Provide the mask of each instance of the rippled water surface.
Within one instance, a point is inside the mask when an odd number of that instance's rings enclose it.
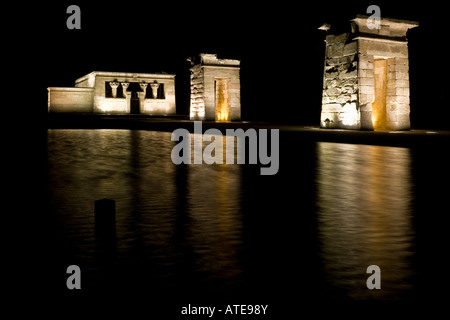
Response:
[[[327,270],[327,278],[336,290],[342,291],[350,297],[359,298],[370,296],[370,290],[352,290],[356,287],[364,287],[365,279],[360,276],[365,266],[378,265],[383,271],[383,298],[400,298],[411,289],[414,272],[411,267],[411,259],[415,234],[412,225],[412,199],[411,155],[409,149],[399,148],[344,144],[318,143],[318,157],[317,184],[318,228],[321,245],[320,252]]]
[[[175,142],[170,139],[171,133],[133,130],[49,130],[47,136],[48,178],[48,208],[54,222],[55,261],[62,265],[77,264],[82,268],[84,292],[94,292],[98,290],[143,291],[157,293],[240,294],[265,297],[283,297],[294,300],[323,299],[409,299],[423,295],[435,279],[431,272],[437,268],[442,254],[436,245],[441,240],[433,231],[435,221],[430,219],[443,207],[445,190],[433,182],[448,176],[445,157],[417,149],[319,142],[302,143],[294,137],[281,135],[279,174],[272,176],[259,176],[259,165],[173,165],[170,155]],[[108,198],[116,200],[116,227],[113,234],[101,234],[95,229],[94,200]],[[378,265],[381,269],[381,290],[369,290],[366,285],[368,265]]]

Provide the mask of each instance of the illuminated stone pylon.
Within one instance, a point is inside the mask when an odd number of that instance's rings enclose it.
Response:
[[[410,29],[418,26],[418,22],[384,18],[381,18],[377,28],[374,28],[368,16],[360,15],[352,19],[347,32],[343,32],[328,23],[318,28],[327,32],[323,85],[321,120],[321,127],[328,128],[360,129],[367,130],[410,130],[409,62],[406,32]]]
[[[233,59],[218,59],[216,54],[200,54],[198,58],[191,58],[187,60],[191,62],[191,84],[190,117],[191,120],[205,120],[228,121],[241,119],[240,90],[240,61]]]

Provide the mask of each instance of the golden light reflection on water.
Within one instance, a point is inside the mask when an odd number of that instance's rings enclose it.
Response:
[[[196,267],[204,272],[217,275],[217,279],[225,281],[229,283],[239,281],[242,272],[238,257],[242,244],[242,218],[241,213],[238,209],[241,201],[240,193],[241,187],[241,166],[235,165],[219,164],[217,165],[189,165],[188,170],[188,211],[192,221],[191,235],[192,247],[199,258],[196,262]],[[214,136],[214,139],[222,139],[222,146],[218,145],[216,152],[222,155],[225,163],[226,149],[226,136]],[[202,142],[202,150],[210,143],[206,141]],[[195,138],[191,138],[192,148],[194,148],[193,142]],[[203,155],[208,158],[208,153]]]
[[[57,221],[58,233],[72,251],[63,253],[70,257],[72,263],[85,265],[89,271],[84,273],[86,287],[100,287],[106,284],[98,282],[110,271],[128,273],[120,270],[133,269],[130,276],[117,277],[117,281],[136,283],[144,282],[142,274],[151,279],[146,281],[164,281],[164,286],[172,288],[179,280],[182,274],[192,272],[189,277],[196,275],[199,279],[183,279],[201,285],[214,286],[218,281],[230,286],[241,280],[241,268],[238,257],[239,251],[242,246],[242,219],[240,210],[241,165],[196,165],[176,166],[171,160],[171,151],[175,143],[170,140],[171,133],[133,130],[48,130],[48,145],[49,207]],[[94,228],[93,202],[102,197],[116,200],[116,221],[115,238],[108,250],[98,244]],[[222,153],[225,159],[226,150],[218,148],[217,152]],[[194,134],[191,140],[194,155]],[[225,137],[216,136],[223,141],[225,147]],[[202,150],[210,142],[203,142]]]
[[[411,287],[411,279],[413,275],[411,268],[412,245],[414,233],[411,221],[411,206],[412,194],[410,149],[400,148],[319,142],[318,147],[317,189],[318,223],[321,254],[326,281],[340,297],[362,299],[370,298],[387,299],[399,299],[406,298]],[[369,290],[366,286],[367,275],[366,268],[370,265],[378,265],[381,269],[381,290]]]

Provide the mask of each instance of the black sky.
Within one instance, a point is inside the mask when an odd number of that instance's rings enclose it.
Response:
[[[304,2],[290,1],[260,2],[230,1],[182,2],[166,1],[122,2],[62,1],[54,4],[36,3],[25,6],[15,5],[6,12],[12,19],[8,26],[7,41],[11,41],[12,64],[16,71],[17,82],[27,78],[26,74],[33,74],[33,83],[22,97],[20,112],[33,118],[45,115],[47,106],[47,86],[73,86],[75,79],[92,71],[157,72],[164,71],[176,75],[177,113],[187,114],[189,102],[189,64],[185,58],[200,53],[217,53],[219,57],[241,59],[241,94],[243,120],[271,120],[317,125],[319,121],[324,53],[324,32],[317,29],[323,22],[348,21],[357,14],[365,14],[368,6],[374,4],[379,6],[383,17],[419,21],[419,27],[408,32],[410,60],[411,102],[411,119],[413,128],[449,128],[450,109],[445,100],[446,87],[445,46],[447,5],[413,1],[335,1],[331,2],[319,1]],[[67,30],[67,6],[77,4],[81,9],[81,30]]]

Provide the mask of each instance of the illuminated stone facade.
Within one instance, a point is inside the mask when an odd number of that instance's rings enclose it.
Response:
[[[191,120],[202,120],[229,121],[241,119],[240,90],[240,61],[232,59],[218,59],[216,54],[200,54],[198,58],[194,59],[187,59],[192,63],[191,72],[191,84],[190,117]]]
[[[70,112],[114,114],[137,114],[160,115],[172,115],[176,114],[175,98],[175,75],[163,74],[126,73],[114,72],[98,72],[94,71],[80,78],[75,81],[75,87],[70,88],[52,87],[48,87],[48,112]]]
[[[406,34],[409,29],[418,26],[418,22],[382,18],[376,28],[366,16],[359,15],[351,21],[348,32],[340,32],[334,29],[332,25],[324,25],[319,29],[326,30],[326,46],[323,87],[321,118],[321,127],[328,128],[358,129],[369,130],[410,130],[409,62],[407,41]]]

